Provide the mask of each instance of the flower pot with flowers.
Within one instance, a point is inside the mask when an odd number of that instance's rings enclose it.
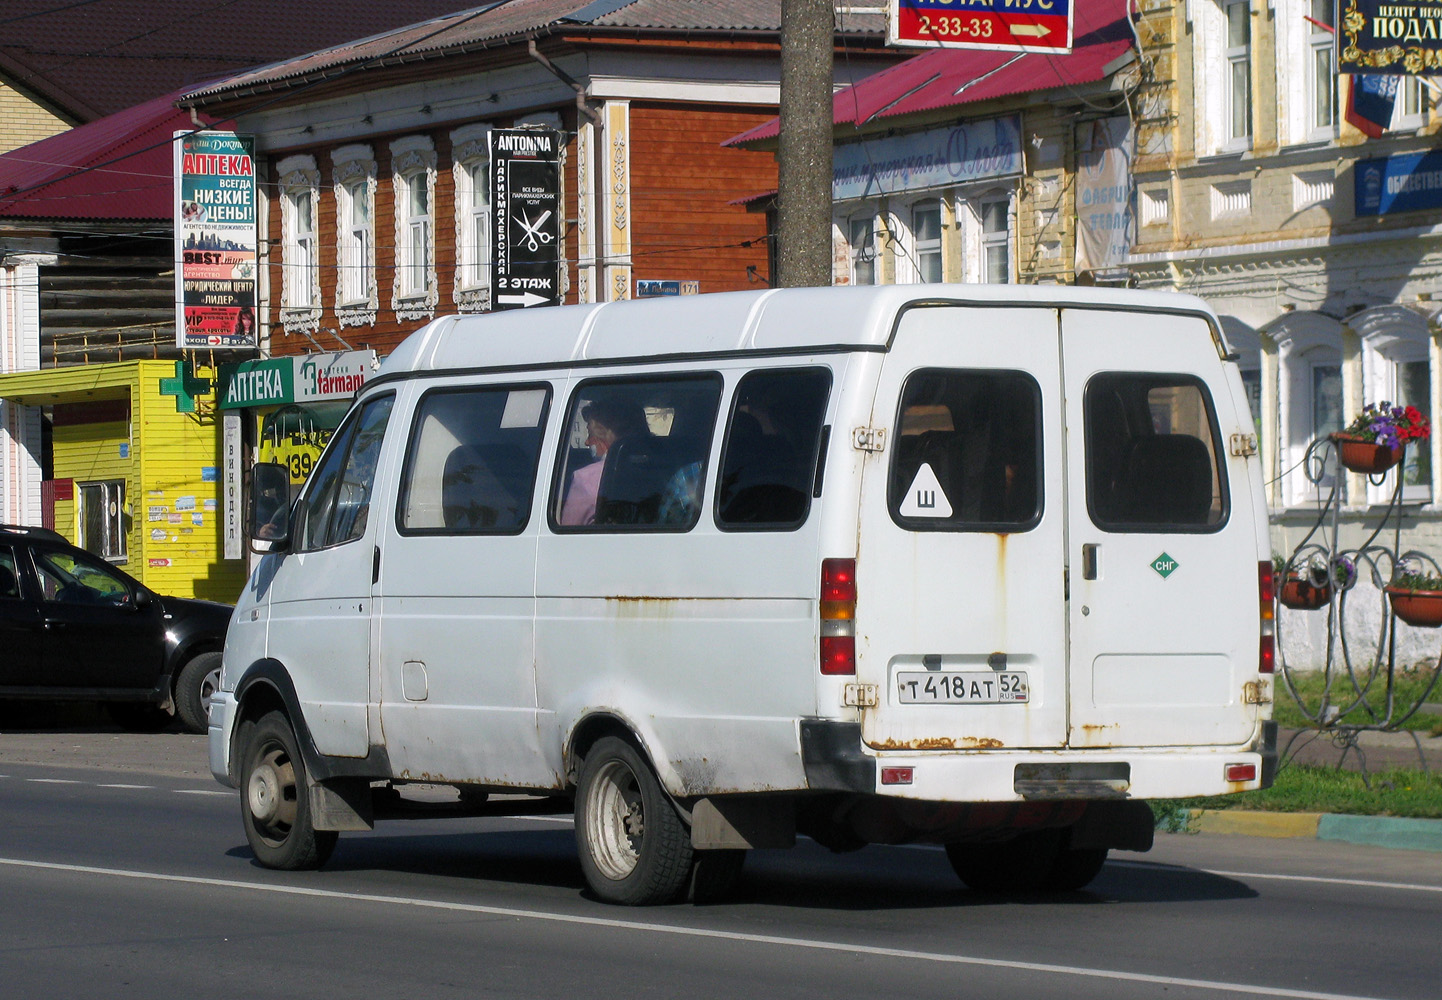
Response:
[[[1274,557],[1275,572],[1280,580],[1278,599],[1284,606],[1296,610],[1314,610],[1327,606],[1330,602],[1334,586],[1339,591],[1347,591],[1357,580],[1356,562],[1344,555],[1335,555],[1331,561],[1331,573],[1328,572],[1325,557],[1319,554],[1302,564],[1289,564],[1280,556]]]
[[[1425,440],[1430,434],[1430,424],[1426,417],[1413,406],[1395,406],[1387,401],[1373,404],[1367,404],[1360,415],[1344,430],[1331,436],[1338,449],[1339,460],[1344,467],[1354,472],[1366,474],[1381,474],[1400,462],[1407,442]]]
[[[1424,573],[1399,573],[1385,588],[1395,615],[1409,625],[1433,628],[1442,626],[1442,577]]]

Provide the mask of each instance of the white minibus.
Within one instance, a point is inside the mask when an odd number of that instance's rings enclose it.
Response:
[[[250,524],[261,558],[235,610],[210,719],[210,764],[217,779],[242,791],[244,831],[260,863],[285,870],[322,865],[342,832],[396,816],[572,811],[585,880],[598,898],[630,905],[722,894],[735,882],[747,849],[790,846],[800,834],[838,851],[873,843],[939,843],[966,884],[991,891],[1072,890],[1090,882],[1112,849],[1148,850],[1154,825],[1147,800],[1266,788],[1275,770],[1271,568],[1259,456],[1245,389],[1215,317],[1200,300],[1180,295],[1046,286],[917,285],[738,292],[440,318],[407,338],[363,389],[294,503],[264,503],[288,485],[282,467],[256,466]]]

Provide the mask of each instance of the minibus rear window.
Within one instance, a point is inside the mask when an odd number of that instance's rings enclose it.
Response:
[[[404,534],[508,534],[523,531],[530,517],[536,472],[550,396],[550,386],[487,386],[427,393],[418,406],[403,476],[397,527]]]
[[[900,526],[912,530],[1015,532],[1027,530],[1039,522],[1042,510],[1041,391],[1034,377],[1021,371],[928,369],[914,372],[907,378],[900,403],[887,497],[892,517]]]
[[[751,372],[741,379],[734,396],[726,434],[716,502],[716,523],[723,530],[790,530],[806,522],[816,476],[817,460],[832,376],[827,368],[790,368]]]
[[[1119,532],[1218,531],[1227,519],[1225,469],[1219,464],[1220,440],[1213,404],[1205,385],[1193,376],[1144,373],[1101,373],[1088,380],[1084,400],[1087,461],[1087,504],[1092,521],[1102,529]]]

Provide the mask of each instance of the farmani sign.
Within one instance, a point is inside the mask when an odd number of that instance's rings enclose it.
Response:
[[[1341,73],[1425,74],[1442,72],[1442,0],[1412,0],[1406,3],[1396,3],[1385,0],[1339,0],[1343,7],[1342,26],[1343,39],[1338,58],[1338,68]]]

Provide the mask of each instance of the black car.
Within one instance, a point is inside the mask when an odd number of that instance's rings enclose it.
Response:
[[[217,602],[159,596],[120,570],[47,529],[0,525],[0,698],[105,701],[121,724],[138,729],[161,729],[175,714],[192,733],[206,731],[210,700],[219,683],[222,650],[232,608]]]

